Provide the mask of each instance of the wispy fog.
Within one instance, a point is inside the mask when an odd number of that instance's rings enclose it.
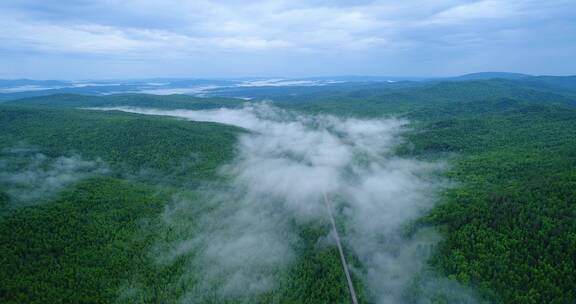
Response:
[[[16,205],[27,205],[32,204],[52,198],[55,194],[62,190],[66,187],[78,181],[98,174],[102,174],[109,171],[103,162],[99,160],[87,160],[78,155],[54,157],[50,157],[32,148],[15,147],[11,149],[7,149],[0,152],[0,187],[4,188]]]
[[[362,278],[374,303],[430,302],[443,288],[451,291],[444,299],[461,303],[474,302],[473,298],[456,284],[430,274],[425,262],[440,237],[432,228],[420,229],[408,237],[406,226],[435,205],[437,193],[448,185],[439,175],[444,165],[399,157],[394,153],[407,122],[392,118],[367,120],[320,115],[316,116],[292,113],[264,104],[250,104],[241,109],[224,109],[201,111],[163,111],[150,109],[118,108],[114,109],[137,113],[178,117],[198,121],[218,122],[242,127],[252,131],[239,139],[237,157],[220,171],[229,183],[217,187],[207,187],[198,199],[177,198],[163,216],[173,239],[156,252],[162,262],[169,263],[187,254],[194,257],[179,283],[187,290],[182,302],[202,302],[209,299],[242,298],[248,299],[278,287],[280,275],[290,267],[296,258],[294,247],[299,241],[294,226],[314,222],[328,223],[326,211],[321,200],[324,192],[331,198],[338,223],[345,228],[341,232],[346,250],[361,262],[361,267],[353,268],[354,274]]]

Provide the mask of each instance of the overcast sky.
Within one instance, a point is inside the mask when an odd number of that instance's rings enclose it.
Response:
[[[276,1],[222,0],[216,1],[194,0],[0,0],[0,78],[76,79],[101,78],[278,76],[365,75],[442,76],[481,71],[507,71],[537,74],[576,74],[576,0],[406,0],[366,1],[296,0]]]

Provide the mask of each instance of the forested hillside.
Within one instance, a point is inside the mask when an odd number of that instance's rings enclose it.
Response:
[[[377,88],[359,90],[343,93],[327,91],[303,96],[296,97],[280,94],[273,99],[287,106],[310,111],[346,115],[379,116],[385,114],[391,114],[406,113],[423,108],[440,106],[454,106],[469,105],[475,102],[477,107],[489,107],[485,102],[510,98],[525,102],[549,104],[563,104],[576,105],[572,93],[576,88],[576,82],[563,78],[551,81],[549,85],[533,80],[527,81],[498,79],[463,81],[424,82],[407,88],[397,87],[389,89]]]
[[[84,107],[134,106],[170,109],[208,109],[239,106],[241,99],[203,99],[184,96],[117,95],[98,97],[74,95],[55,95],[14,101],[0,106],[0,149],[4,168],[31,168],[24,156],[41,154],[47,158],[33,169],[44,172],[53,166],[51,160],[65,157],[93,162],[106,170],[94,170],[81,181],[67,185],[44,201],[26,206],[11,194],[8,183],[0,184],[0,260],[4,266],[0,271],[0,301],[8,303],[84,302],[89,303],[108,303],[117,300],[136,303],[172,302],[182,297],[182,289],[175,281],[187,265],[187,256],[169,265],[156,264],[150,261],[152,243],[176,237],[177,232],[160,225],[160,215],[173,198],[174,189],[184,189],[185,196],[196,197],[196,189],[208,181],[217,180],[216,169],[234,157],[237,136],[247,131],[229,126],[115,112],[104,112],[73,109]],[[443,236],[429,264],[442,274],[478,291],[483,300],[496,303],[573,303],[576,299],[576,106],[574,77],[546,78],[531,78],[436,82],[411,86],[361,88],[351,91],[313,88],[308,94],[293,96],[290,90],[269,89],[266,97],[282,107],[296,111],[363,117],[397,116],[410,121],[410,127],[397,153],[403,156],[448,162],[447,176],[453,185],[442,193],[437,206],[416,224],[438,227]],[[298,249],[299,257],[276,291],[265,294],[254,301],[286,303],[347,303],[348,296],[335,247],[318,248],[317,242],[326,232],[326,226],[304,225],[297,228],[304,242]],[[359,278],[354,276],[362,302],[370,301]],[[198,214],[183,214],[192,223]],[[139,292],[130,292],[135,285]]]
[[[448,275],[477,288],[488,298],[495,302],[510,303],[569,303],[575,301],[576,269],[576,115],[575,99],[570,96],[575,84],[569,79],[549,79],[556,92],[539,90],[501,80],[442,83],[433,86],[395,92],[358,92],[360,97],[347,96],[314,99],[301,107],[316,112],[334,112],[344,115],[375,116],[399,113],[412,121],[413,130],[401,152],[425,158],[448,158],[452,165],[447,175],[459,185],[445,193],[441,203],[423,222],[442,226],[446,237],[431,262]]]
[[[153,245],[175,238],[174,232],[162,223],[162,215],[170,206],[175,194],[192,197],[199,212],[181,215],[192,222],[204,212],[201,199],[196,198],[195,190],[217,178],[216,169],[231,159],[238,135],[246,131],[238,128],[212,123],[185,121],[117,112],[108,112],[29,106],[0,106],[1,168],[13,170],[0,175],[0,260],[4,266],[0,270],[0,301],[4,303],[49,303],[66,302],[89,303],[140,303],[177,302],[184,294],[176,282],[190,257],[184,257],[169,265],[158,264]],[[335,247],[315,249],[316,240],[325,233],[325,226],[310,226],[300,227],[302,237],[306,242],[299,247],[300,257],[289,273],[283,274],[281,288],[253,300],[260,302],[315,302],[327,300],[334,303],[346,303],[348,296]],[[96,170],[89,175],[79,175],[77,171],[55,169],[56,165],[71,166],[70,162],[89,162],[98,159],[97,166],[105,166],[107,170]],[[24,187],[25,191],[42,192],[32,198],[10,195],[23,173],[27,182],[37,183]],[[68,183],[47,183],[42,177],[52,180],[71,176],[77,181]],[[130,293],[131,283],[140,286],[137,293]],[[56,186],[58,191],[48,191],[45,187]],[[364,297],[359,283],[360,300]],[[41,178],[29,178],[37,174]]]
[[[453,166],[449,173],[450,178],[460,182],[459,186],[445,194],[444,203],[432,212],[428,220],[435,224],[444,225],[447,237],[433,261],[444,272],[481,289],[495,301],[507,303],[569,303],[576,298],[573,287],[576,283],[576,177],[576,109],[572,107],[526,103],[516,100],[503,100],[487,104],[481,111],[472,104],[424,110],[411,114],[426,122],[421,127],[423,131],[416,131],[410,137],[410,152],[422,156],[453,153]]]
[[[0,301],[4,303],[47,303],[66,302],[89,303],[110,303],[117,299],[120,288],[136,271],[153,263],[147,252],[153,239],[154,224],[169,200],[172,186],[185,185],[191,189],[215,177],[215,168],[226,161],[232,156],[237,134],[244,131],[237,128],[210,123],[182,122],[164,118],[145,117],[130,114],[75,110],[57,110],[46,108],[24,108],[1,106],[0,111],[0,148],[4,169],[15,166],[24,168],[31,191],[44,188],[44,180],[33,179],[29,175],[39,175],[48,179],[66,178],[76,172],[54,170],[52,164],[68,155],[80,155],[83,161],[101,159],[101,163],[111,169],[93,174],[70,184],[59,193],[42,193],[31,202],[17,196],[8,195],[14,186],[9,179],[20,175],[4,176],[0,179],[1,214],[0,225],[0,259],[3,266],[0,271]],[[37,165],[31,164],[39,155],[48,160]]]
[[[444,227],[446,237],[432,263],[448,275],[477,288],[491,301],[509,303],[567,303],[575,300],[574,287],[576,283],[576,170],[576,105],[574,77],[548,77],[544,76],[513,79],[493,79],[428,83],[409,88],[366,89],[350,92],[323,92],[296,97],[280,94],[275,99],[289,108],[317,113],[333,113],[346,116],[377,117],[384,115],[399,115],[410,120],[413,128],[401,152],[423,158],[448,158],[452,165],[447,175],[459,185],[446,192],[440,205],[423,221]]]
[[[121,113],[105,113],[97,111],[68,110],[58,110],[47,108],[2,107],[0,114],[0,123],[2,143],[1,148],[5,149],[20,145],[40,146],[42,152],[52,156],[58,156],[76,152],[88,158],[101,158],[118,172],[134,174],[141,171],[152,170],[159,170],[175,178],[186,175],[188,182],[191,174],[197,174],[199,179],[204,179],[220,164],[231,157],[235,135],[242,131],[236,128],[211,123],[181,122],[164,118],[153,118]],[[191,168],[182,167],[183,162],[191,160]]]
[[[163,109],[206,109],[237,106],[242,103],[242,100],[230,98],[201,98],[184,95],[169,95],[165,96],[141,94],[123,94],[104,96],[95,96],[71,94],[57,94],[48,96],[34,97],[4,102],[5,105],[15,104],[17,105],[59,107],[77,108],[82,107],[107,107],[122,106],[151,107]]]

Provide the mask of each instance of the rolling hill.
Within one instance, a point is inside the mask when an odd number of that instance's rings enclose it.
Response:
[[[576,106],[574,77],[532,76],[488,73],[467,75],[462,79],[391,85],[349,86],[345,89],[313,87],[293,96],[294,88],[247,89],[243,92],[258,100],[270,98],[275,105],[294,112],[330,114],[340,117],[375,118],[393,116],[409,120],[409,128],[396,152],[397,156],[446,162],[449,168],[443,175],[453,183],[440,196],[438,205],[410,227],[435,227],[444,235],[428,264],[442,275],[477,291],[479,302],[510,303],[570,303],[576,299],[576,225]],[[0,272],[0,300],[9,303],[25,302],[38,303],[71,300],[80,302],[103,303],[119,300],[129,302],[170,302],[182,296],[182,287],[174,282],[188,264],[188,256],[168,265],[156,264],[148,258],[159,239],[168,240],[179,237],[176,230],[163,230],[162,213],[169,209],[174,193],[181,192],[202,206],[197,190],[204,185],[220,180],[217,170],[235,156],[237,138],[247,130],[215,123],[195,122],[125,113],[82,110],[77,108],[123,106],[193,110],[241,107],[243,100],[226,98],[199,98],[181,95],[160,96],[137,94],[101,96],[70,95],[66,94],[16,100],[0,104],[0,138],[3,164],[13,168],[32,168],[38,172],[46,172],[59,157],[105,164],[106,170],[97,171],[80,181],[62,187],[61,191],[36,204],[25,206],[10,194],[10,183],[4,183],[0,189],[1,260],[4,266]],[[257,302],[308,303],[324,301],[346,303],[348,299],[335,248],[318,246],[327,226],[308,223],[297,227],[298,233],[305,241],[299,249],[299,262],[283,277],[282,286],[253,300]],[[362,302],[371,302],[359,277],[355,277]],[[31,167],[28,156],[43,155],[41,166]],[[199,207],[198,213],[184,214],[184,218],[192,223],[204,210]],[[126,286],[137,286],[140,293],[132,294]],[[360,268],[359,262],[353,258],[351,263]]]

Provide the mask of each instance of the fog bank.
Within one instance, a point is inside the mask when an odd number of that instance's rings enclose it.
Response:
[[[370,119],[340,118],[328,115],[307,115],[284,111],[267,104],[249,104],[240,109],[222,109],[201,111],[124,108],[107,108],[136,113],[177,117],[191,120],[224,123],[245,128],[252,131],[239,137],[237,157],[219,171],[230,182],[218,189],[206,188],[198,201],[178,197],[164,215],[165,222],[178,235],[159,252],[160,260],[169,263],[184,255],[194,255],[189,270],[180,280],[190,287],[182,301],[187,303],[226,298],[250,298],[274,289],[281,274],[287,270],[295,258],[294,246],[299,240],[293,226],[312,222],[328,223],[326,211],[321,200],[324,192],[331,198],[337,220],[345,229],[341,231],[345,247],[363,264],[353,272],[363,279],[373,302],[381,303],[428,302],[437,297],[442,286],[451,286],[452,295],[443,295],[449,301],[474,302],[473,298],[456,284],[427,273],[426,260],[440,237],[433,229],[422,229],[409,238],[404,232],[407,224],[421,216],[435,204],[437,194],[448,185],[439,175],[444,165],[399,157],[393,151],[401,142],[407,122],[396,118]]]
[[[100,160],[87,160],[76,154],[70,156],[50,157],[40,152],[36,149],[28,147],[15,147],[0,151],[0,186],[5,188],[11,199],[16,205],[20,206],[33,204],[50,199],[56,194],[68,186],[83,179],[108,172],[107,166]]]

